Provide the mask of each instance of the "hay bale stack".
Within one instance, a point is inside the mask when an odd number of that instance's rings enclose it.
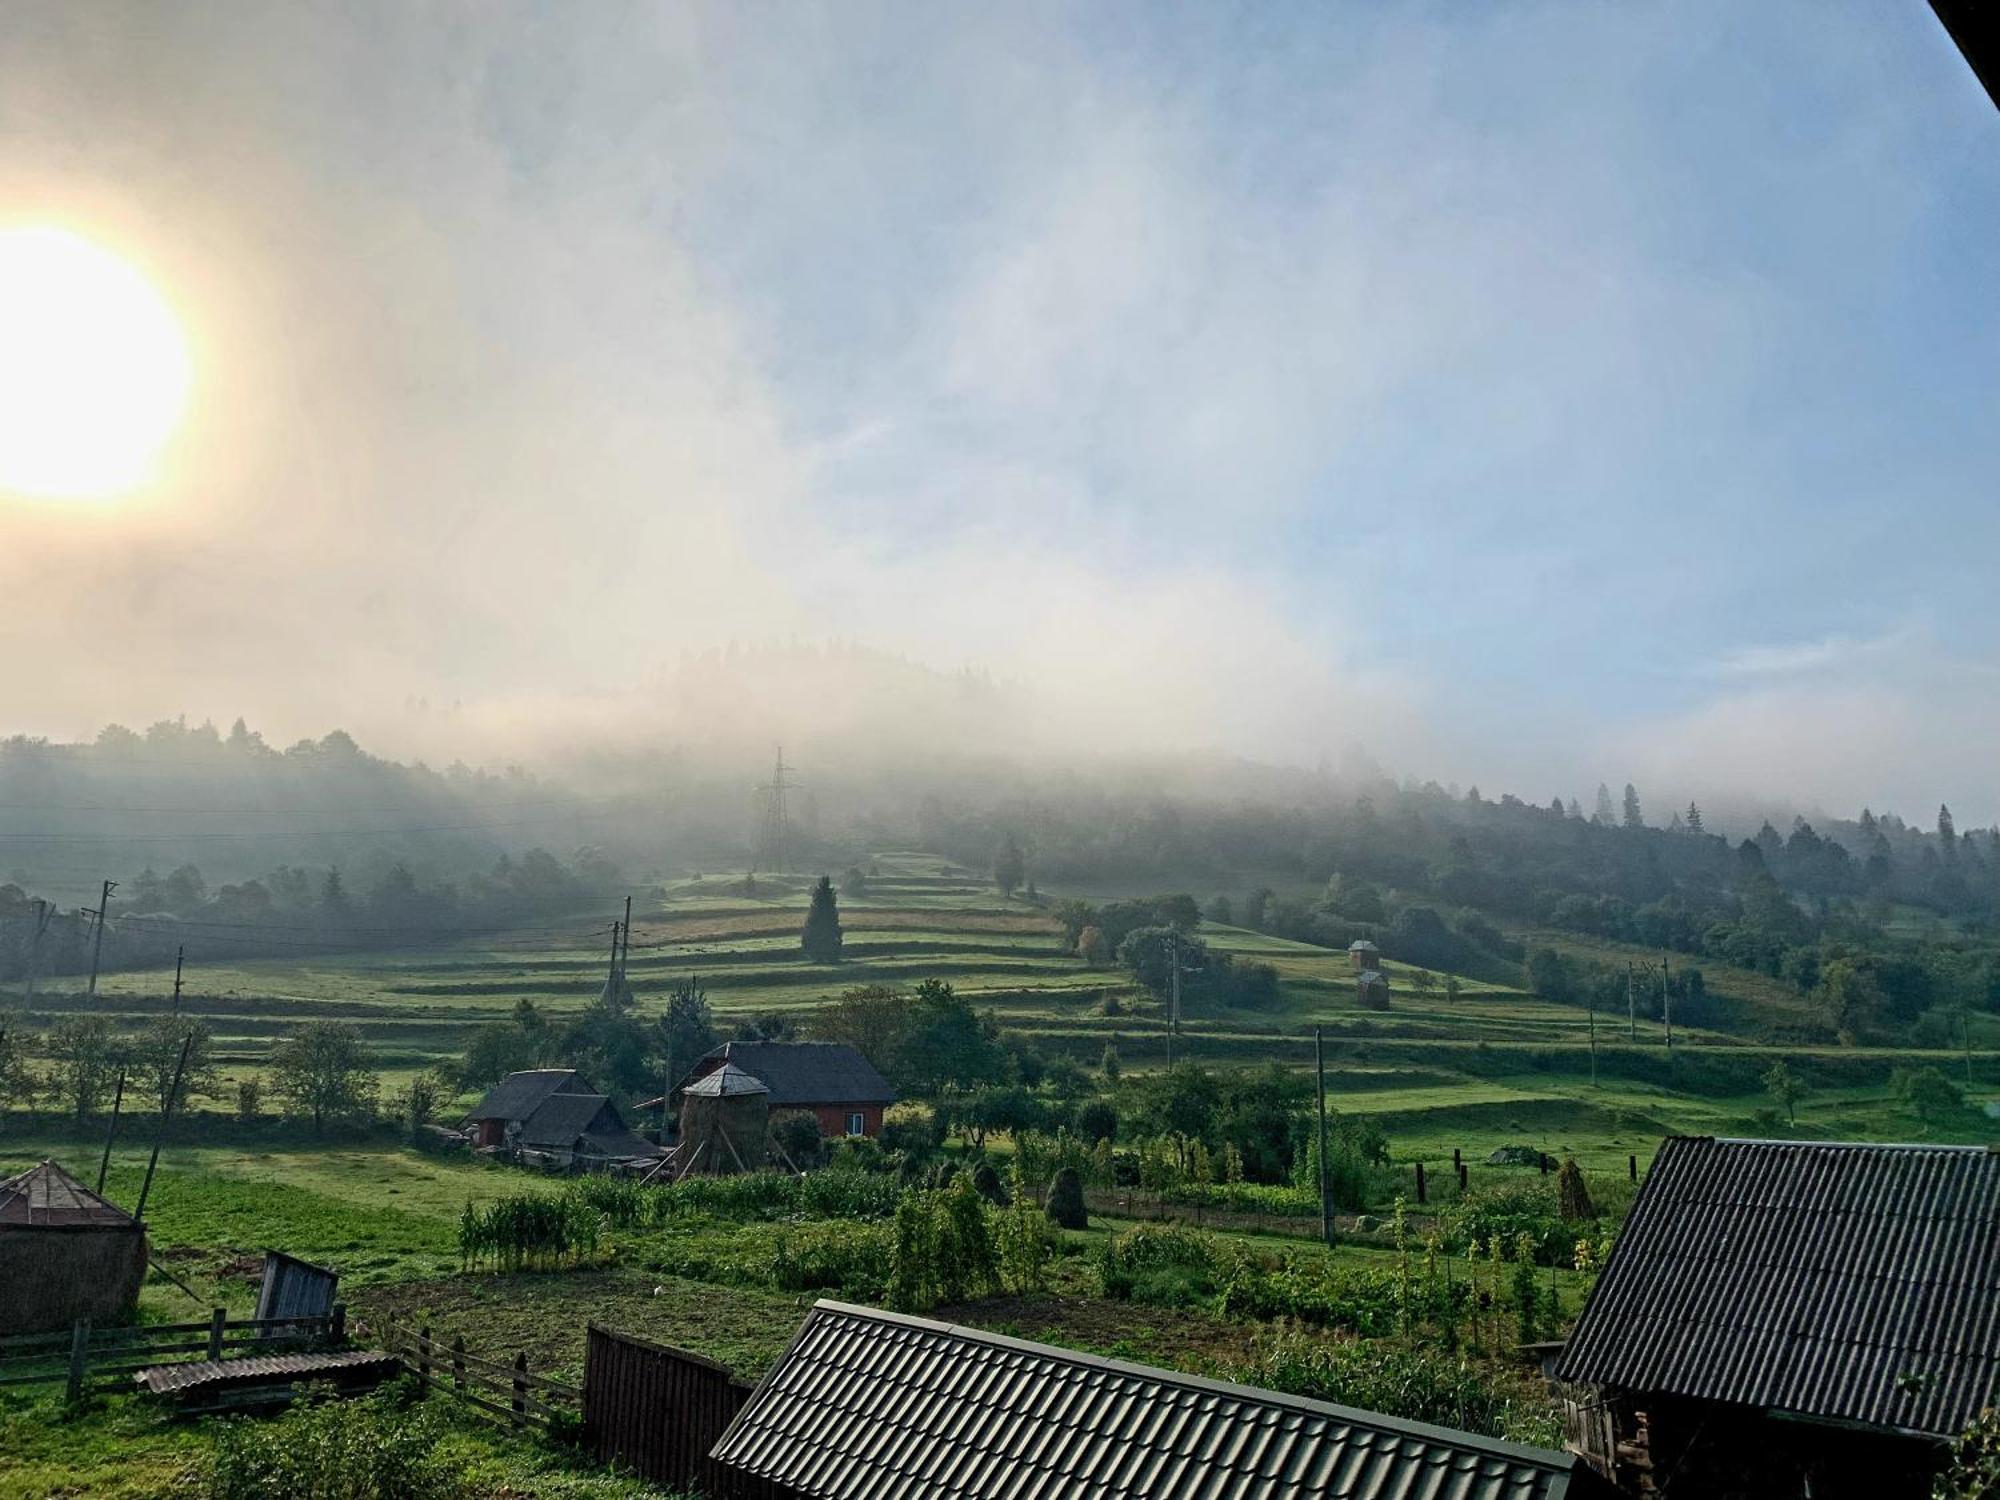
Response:
[[[767,1150],[769,1088],[764,1082],[732,1063],[726,1062],[681,1091],[680,1137],[688,1170],[700,1174],[724,1174],[761,1169]]]
[[[148,1246],[143,1224],[87,1188],[51,1160],[0,1184],[0,1337],[65,1329],[80,1318],[103,1324],[118,1322],[133,1312],[148,1264]]]

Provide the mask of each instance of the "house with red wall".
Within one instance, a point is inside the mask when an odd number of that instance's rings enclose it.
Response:
[[[878,1070],[855,1048],[846,1044],[813,1042],[731,1041],[707,1053],[676,1085],[676,1093],[728,1062],[761,1081],[769,1088],[768,1106],[772,1113],[807,1110],[817,1116],[822,1136],[879,1136],[886,1107],[896,1101],[895,1091]]]

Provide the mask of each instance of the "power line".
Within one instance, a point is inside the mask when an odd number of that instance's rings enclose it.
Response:
[[[419,833],[478,831],[498,828],[559,825],[584,822],[629,821],[633,815],[627,812],[611,812],[504,821],[487,821],[459,824],[409,825],[373,828],[337,829],[299,829],[219,830],[156,834],[81,834],[73,832],[0,830],[0,839],[26,840],[64,844],[171,843],[190,840],[379,837]]]

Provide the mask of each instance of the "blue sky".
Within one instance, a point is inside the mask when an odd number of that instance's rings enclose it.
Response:
[[[192,612],[145,604],[134,634],[159,639],[191,714],[254,698],[302,722],[352,708],[313,695],[326,673],[517,707],[618,686],[607,666],[759,635],[857,638],[947,668],[979,662],[1039,693],[1054,740],[1208,747],[1301,762],[1359,741],[1394,768],[1548,795],[1634,778],[1666,798],[1760,796],[1994,817],[2000,443],[2000,118],[1924,5],[1768,4],[319,7],[172,15],[92,4],[15,7],[0,37],[0,190],[137,255],[184,307],[207,356],[208,386],[172,493],[110,546],[0,508],[36,578],[125,588],[167,558],[254,583]],[[157,671],[39,683],[29,711],[59,731],[157,690]],[[287,621],[293,601],[357,614],[342,647]],[[32,652],[70,623],[51,582],[46,623],[9,627]]]

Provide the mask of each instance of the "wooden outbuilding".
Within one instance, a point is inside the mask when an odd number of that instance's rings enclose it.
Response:
[[[1348,951],[1352,967],[1357,975],[1378,968],[1381,960],[1381,951],[1375,943],[1366,939],[1358,939],[1350,944]]]
[[[1361,971],[1356,977],[1357,1001],[1363,1009],[1385,1011],[1390,1008],[1391,1000],[1390,984],[1386,975],[1378,970],[1372,968]]]
[[[83,1185],[53,1161],[46,1161],[0,1184],[0,1337],[65,1329],[80,1319],[109,1324],[123,1320],[134,1311],[148,1265],[147,1235],[141,1222]]]
[[[1553,1371],[1565,1390],[1568,1445],[1627,1494],[1697,1500],[1919,1500],[1952,1439],[2000,1395],[2000,1149],[1670,1137],[1659,1153],[1608,1262]]]

